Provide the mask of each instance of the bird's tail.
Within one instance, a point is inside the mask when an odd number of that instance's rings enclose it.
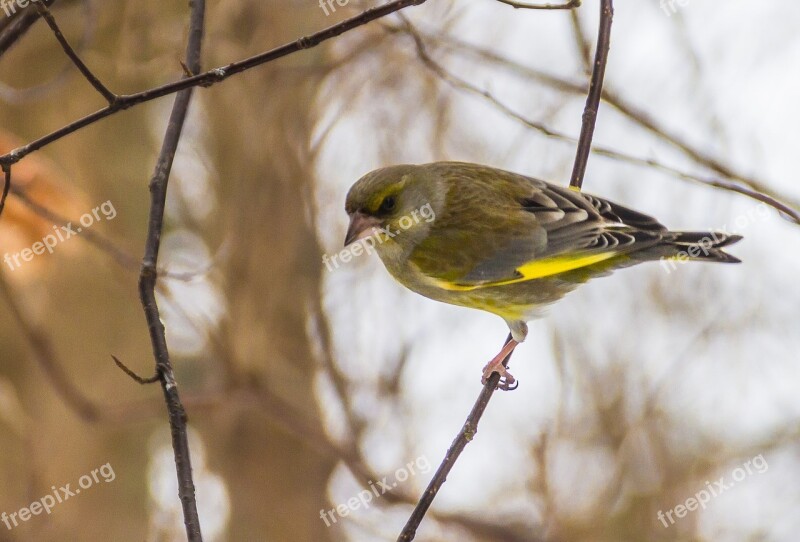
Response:
[[[722,248],[733,244],[742,239],[742,235],[735,235],[718,232],[670,232],[675,236],[661,243],[655,248],[657,253],[651,255],[659,258],[685,260],[690,260],[729,263],[741,263],[739,259],[722,250]]]

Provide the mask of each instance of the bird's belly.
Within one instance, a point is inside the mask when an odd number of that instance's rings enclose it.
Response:
[[[413,264],[409,263],[398,268],[386,267],[396,280],[411,290],[431,299],[445,303],[483,310],[498,315],[507,320],[520,320],[527,321],[539,316],[545,306],[558,300],[578,285],[555,278],[545,278],[498,286],[480,286],[468,289],[458,287],[448,288],[445,282],[424,275]]]

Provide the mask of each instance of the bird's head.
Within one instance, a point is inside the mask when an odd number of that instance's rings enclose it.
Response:
[[[426,237],[438,211],[442,208],[445,193],[437,178],[428,174],[422,167],[410,165],[398,165],[375,170],[365,175],[352,186],[347,195],[345,209],[351,219],[345,241],[345,246],[362,239],[372,236],[376,236],[376,243],[380,254],[380,245],[387,242],[391,245],[395,243],[408,250]]]

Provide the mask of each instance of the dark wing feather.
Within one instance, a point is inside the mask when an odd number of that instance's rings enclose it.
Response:
[[[428,164],[431,174],[448,177],[449,190],[445,212],[434,221],[429,237],[414,250],[410,259],[426,275],[464,285],[483,284],[520,278],[519,267],[529,262],[570,254],[590,255],[610,252],[620,254],[652,246],[660,241],[667,229],[653,218],[600,198],[513,173],[471,164],[451,163]]]

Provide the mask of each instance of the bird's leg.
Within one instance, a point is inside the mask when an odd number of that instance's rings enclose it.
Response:
[[[501,350],[483,369],[482,383],[486,384],[492,373],[496,372],[500,374],[501,378],[498,384],[498,388],[506,391],[516,389],[515,382],[515,378],[508,372],[507,368],[503,365],[503,361],[510,355],[519,343],[512,338],[505,344]]]

